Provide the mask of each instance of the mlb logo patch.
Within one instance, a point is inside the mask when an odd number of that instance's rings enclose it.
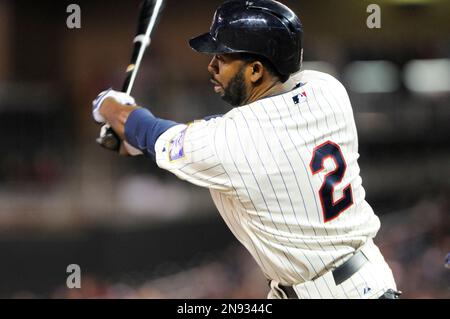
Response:
[[[293,96],[293,100],[295,105],[305,102],[307,99],[307,93],[304,91],[301,92],[297,95]]]
[[[186,128],[175,136],[172,140],[170,140],[168,149],[169,159],[170,161],[174,161],[184,157],[185,153],[184,152],[184,141],[185,135],[187,131],[187,128]]]

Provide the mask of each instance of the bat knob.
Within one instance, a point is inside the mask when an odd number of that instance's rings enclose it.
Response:
[[[116,133],[110,128],[108,128],[104,134],[100,134],[102,135],[96,139],[97,143],[104,148],[113,151],[117,151],[117,153],[120,149],[121,142],[120,139]]]

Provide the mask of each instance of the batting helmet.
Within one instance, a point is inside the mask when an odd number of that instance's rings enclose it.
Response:
[[[217,9],[209,32],[194,38],[189,41],[190,46],[197,52],[211,54],[240,53],[250,53],[266,57],[282,75],[289,75],[300,70],[303,28],[300,20],[294,12],[286,6],[276,1],[270,0],[254,0],[250,1],[232,0],[224,3]]]

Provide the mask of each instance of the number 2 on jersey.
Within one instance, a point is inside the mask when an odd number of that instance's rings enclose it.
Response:
[[[334,160],[336,168],[325,176],[324,181],[319,191],[319,194],[323,211],[324,221],[328,222],[338,217],[339,215],[353,204],[353,197],[351,185],[346,186],[344,189],[342,198],[336,201],[334,199],[334,187],[341,182],[346,172],[347,166],[341,150],[340,146],[330,141],[328,141],[314,148],[312,159],[310,165],[313,175],[317,174],[324,169],[324,162],[328,157]]]

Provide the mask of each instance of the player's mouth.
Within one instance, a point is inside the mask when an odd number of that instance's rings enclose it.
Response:
[[[223,91],[223,87],[219,82],[214,79],[212,79],[210,80],[213,85],[214,83],[214,91],[217,93],[221,93]]]

